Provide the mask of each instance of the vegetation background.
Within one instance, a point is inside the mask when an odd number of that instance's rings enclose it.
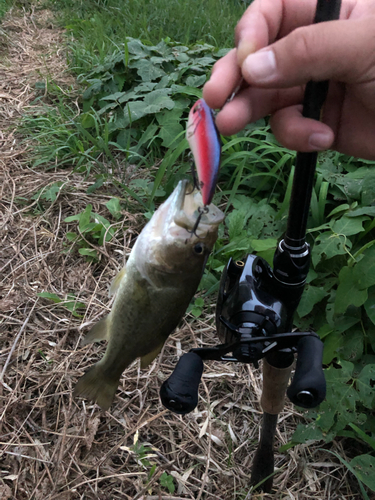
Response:
[[[8,0],[0,0],[0,41],[6,52],[0,66],[4,79],[0,89],[3,156],[3,239],[1,313],[4,340],[0,364],[4,472],[1,492],[5,498],[158,498],[252,498],[248,485],[250,460],[258,438],[260,373],[247,367],[229,365],[210,367],[203,380],[204,392],[197,411],[184,419],[165,412],[158,401],[158,388],[174,366],[180,354],[195,345],[216,345],[213,324],[215,296],[221,273],[230,256],[236,259],[254,251],[271,263],[276,244],[285,229],[296,153],[279,146],[264,119],[232,137],[223,137],[223,153],[215,203],[226,211],[226,218],[197,295],[182,326],[171,338],[162,356],[145,375],[135,365],[126,370],[115,408],[104,415],[94,406],[71,400],[72,385],[84,368],[101,356],[102,346],[79,348],[79,340],[90,325],[109,308],[105,287],[121,267],[140,229],[181,178],[190,176],[190,159],[185,134],[187,116],[216,60],[232,47],[233,29],[246,6],[242,1],[119,0],[26,2],[15,6]],[[316,410],[301,415],[289,405],[281,419],[275,488],[279,498],[328,498],[371,498],[374,482],[375,419],[374,414],[375,345],[375,171],[373,163],[327,151],[320,154],[307,233],[312,247],[312,264],[306,288],[295,319],[296,329],[317,331],[325,344],[324,361],[328,390],[326,401]]]

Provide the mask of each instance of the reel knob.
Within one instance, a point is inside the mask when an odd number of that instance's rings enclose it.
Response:
[[[198,400],[198,389],[201,379],[204,367],[203,362],[200,356],[193,352],[190,352],[183,355],[178,362],[172,374],[162,385],[160,391],[160,396],[162,404],[168,409],[177,414],[183,415],[189,413],[197,406]]]
[[[319,405],[325,399],[326,393],[326,384],[322,366],[323,344],[317,336],[307,336],[300,339],[297,346],[297,352],[298,354],[295,373],[291,384],[287,390],[287,394],[290,400],[296,405],[305,408],[313,408]]]

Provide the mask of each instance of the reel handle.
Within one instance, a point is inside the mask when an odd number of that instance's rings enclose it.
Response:
[[[291,384],[287,390],[287,394],[290,400],[296,405],[305,408],[313,408],[319,405],[325,399],[326,393],[326,384],[322,366],[323,344],[321,340],[316,336],[307,336],[301,338],[297,345],[297,352],[298,354],[295,373]]]
[[[198,400],[198,388],[203,372],[204,365],[201,357],[197,354],[193,352],[188,352],[181,357],[171,375],[162,385],[160,391],[160,396],[162,404],[168,409],[177,414],[183,415],[189,413],[197,406]]]

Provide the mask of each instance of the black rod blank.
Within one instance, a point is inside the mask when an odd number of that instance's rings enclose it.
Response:
[[[285,240],[288,245],[294,247],[299,247],[303,243],[306,233],[306,229],[317,159],[317,152],[298,152],[291,196],[287,228]],[[320,119],[322,108],[328,92],[329,81],[317,82],[309,81],[305,90],[302,116],[316,120]],[[341,4],[341,0],[318,0],[314,23],[336,20],[339,18]]]

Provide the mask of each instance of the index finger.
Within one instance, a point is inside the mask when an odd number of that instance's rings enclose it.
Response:
[[[235,32],[235,38],[237,49],[237,59],[240,66],[248,55],[264,47],[285,36],[298,27],[309,25],[313,22],[315,15],[317,0],[255,0],[248,8],[237,25]],[[343,0],[342,5],[340,18],[347,17],[347,13],[350,8],[355,2],[355,0]]]

